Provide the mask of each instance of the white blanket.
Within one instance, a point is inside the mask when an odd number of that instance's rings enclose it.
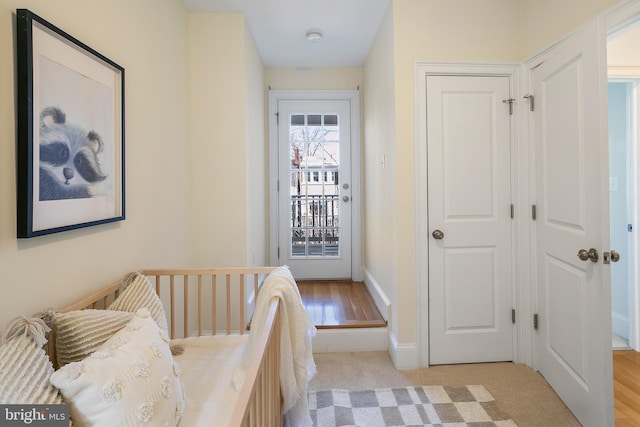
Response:
[[[237,390],[241,388],[257,340],[264,325],[268,314],[269,302],[274,297],[280,298],[280,323],[281,327],[280,348],[281,361],[280,368],[281,391],[283,398],[283,410],[286,426],[291,427],[310,427],[312,424],[308,408],[307,391],[308,383],[315,374],[316,368],[312,353],[312,338],[316,333],[316,329],[304,309],[296,283],[287,267],[278,267],[266,278],[258,295],[254,314],[252,320],[248,346],[243,360],[234,373],[234,384]]]

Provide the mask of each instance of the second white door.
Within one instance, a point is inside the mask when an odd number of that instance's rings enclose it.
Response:
[[[513,359],[513,343],[511,266],[512,259],[510,120],[510,79],[503,76],[427,76],[428,197],[429,253],[429,332],[430,364],[437,364],[509,361]]]

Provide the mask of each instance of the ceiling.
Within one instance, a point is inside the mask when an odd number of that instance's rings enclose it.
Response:
[[[364,64],[390,0],[181,0],[189,12],[240,12],[244,14],[265,67],[297,67],[304,68],[327,67],[359,67]],[[322,40],[317,42],[309,42],[306,37],[307,32],[316,30],[323,34]]]

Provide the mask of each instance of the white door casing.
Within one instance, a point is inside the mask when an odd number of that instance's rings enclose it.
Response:
[[[535,224],[537,293],[539,322],[539,333],[537,350],[539,370],[582,424],[586,426],[613,426],[613,409],[609,267],[602,264],[602,253],[608,250],[608,148],[605,123],[601,121],[606,81],[606,67],[604,63],[604,35],[595,19],[548,51],[528,63],[535,110],[532,114],[535,151],[535,201],[537,214]],[[600,253],[597,262],[579,260],[577,251],[593,248]]]
[[[511,155],[510,116],[510,80],[508,76],[438,76],[427,76],[428,204],[429,244],[429,334],[430,364],[469,363],[513,360],[512,285]],[[433,235],[442,231],[442,236]]]
[[[288,265],[297,279],[324,279],[347,278],[361,280],[360,230],[359,133],[359,93],[355,91],[271,91],[269,96],[270,106],[270,198],[271,261],[273,265]],[[303,120],[303,126],[296,125],[296,120]],[[321,120],[320,126],[316,126],[313,120]]]

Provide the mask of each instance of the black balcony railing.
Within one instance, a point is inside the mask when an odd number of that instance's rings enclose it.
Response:
[[[291,246],[293,256],[339,256],[339,215],[340,205],[338,195],[291,195]]]

